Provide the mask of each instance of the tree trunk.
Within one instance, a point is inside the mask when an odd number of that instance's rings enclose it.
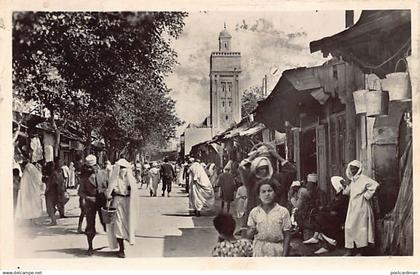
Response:
[[[85,155],[87,155],[91,154],[91,141],[92,143],[91,138],[92,140],[91,133],[92,131],[90,127],[88,129],[87,127],[86,133],[85,150]]]
[[[59,157],[60,143],[60,139],[61,133],[59,128],[58,127],[54,118],[54,111],[53,109],[49,109],[51,115],[50,118],[50,122],[55,132],[55,136],[54,153],[54,158],[58,158]]]

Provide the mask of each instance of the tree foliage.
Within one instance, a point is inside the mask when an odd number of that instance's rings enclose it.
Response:
[[[50,110],[53,116],[70,119],[77,122],[85,131],[88,137],[93,129],[120,150],[129,141],[134,141],[138,145],[144,145],[150,138],[152,133],[166,140],[174,135],[175,129],[180,123],[174,112],[174,101],[168,97],[169,90],[164,83],[164,77],[169,74],[176,63],[176,53],[171,47],[171,40],[177,38],[183,30],[185,13],[175,12],[115,12],[111,13],[91,12],[14,12],[13,17],[14,22],[13,37],[13,82],[15,95],[27,100],[35,100]]]
[[[259,86],[252,86],[244,91],[241,101],[241,111],[242,117],[245,117],[252,113],[252,112],[257,106],[259,101],[263,99],[262,92],[262,88]]]

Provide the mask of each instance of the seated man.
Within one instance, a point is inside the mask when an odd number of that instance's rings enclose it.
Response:
[[[348,202],[348,197],[343,194],[343,187],[342,183],[345,180],[341,177],[333,176],[331,182],[336,192],[334,200],[327,207],[319,207],[319,211],[314,214],[311,220],[312,227],[315,232],[313,237],[302,243],[309,244],[317,243],[321,240],[326,241],[325,245],[316,251],[315,254],[321,254],[329,251],[328,247],[334,247],[338,244],[342,244],[344,240],[344,234],[343,227],[346,217]]]
[[[313,230],[313,226],[311,223],[311,219],[316,209],[318,204],[317,179],[317,174],[308,174],[307,179],[306,185],[300,188],[299,188],[297,196],[296,206],[294,209],[296,222],[301,229]]]

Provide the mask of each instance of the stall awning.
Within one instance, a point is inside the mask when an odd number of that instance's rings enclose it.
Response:
[[[284,71],[282,76],[270,95],[263,101],[259,102],[256,111],[256,120],[270,128],[281,132],[285,132],[285,123],[286,121],[295,126],[299,125],[300,121],[299,113],[310,113],[310,115],[319,115],[321,108],[321,104],[324,99],[324,95],[319,95],[319,89],[323,89],[320,82],[317,78],[315,74],[314,68],[299,68]]]
[[[368,11],[363,11],[357,23],[351,27],[343,31],[332,36],[315,41],[310,42],[310,49],[311,53],[321,50],[327,56],[332,50],[346,45],[346,43],[354,43],[354,40],[361,37],[368,39],[372,33],[389,31],[397,27],[411,22],[410,10],[370,10]]]
[[[411,10],[369,10],[362,12],[360,17],[356,24],[345,30],[332,36],[323,38],[319,40],[310,42],[310,49],[311,53],[321,51],[326,58],[329,54],[335,57],[342,57],[344,60],[354,62],[366,73],[374,73],[381,76],[394,70],[395,63],[400,57],[405,55],[410,48],[411,42]]]
[[[252,127],[240,132],[240,136],[248,136],[253,135],[265,129],[267,127],[261,123],[258,124]]]

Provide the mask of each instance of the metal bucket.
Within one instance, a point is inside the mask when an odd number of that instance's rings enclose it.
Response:
[[[369,91],[367,90],[359,90],[354,92],[353,93],[354,102],[355,106],[356,114],[361,114],[366,113],[366,105],[365,94]]]
[[[411,84],[409,76],[407,72],[397,72],[395,73],[387,74],[385,79],[381,80],[382,90],[389,92],[390,101],[411,101]]]
[[[387,91],[370,91],[365,94],[366,106],[366,115],[369,117],[385,116],[388,115],[389,99],[389,95]]]
[[[103,221],[106,224],[112,224],[115,222],[116,218],[116,208],[106,207],[102,207],[101,209]]]

